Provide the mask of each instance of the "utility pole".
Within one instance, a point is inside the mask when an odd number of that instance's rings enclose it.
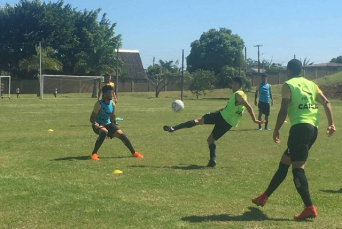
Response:
[[[258,74],[260,74],[260,56],[259,47],[264,46],[262,45],[256,45],[253,47],[257,47],[258,49]]]

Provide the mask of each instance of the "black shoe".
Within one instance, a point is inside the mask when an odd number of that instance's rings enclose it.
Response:
[[[215,167],[216,165],[216,161],[214,160],[209,160],[208,165],[207,163],[207,167]]]
[[[170,132],[170,133],[175,131],[173,127],[169,126],[163,126],[164,131],[166,131]]]

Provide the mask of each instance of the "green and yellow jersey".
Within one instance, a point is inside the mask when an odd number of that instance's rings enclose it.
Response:
[[[304,78],[300,76],[299,77],[295,77],[285,82],[282,88],[282,98],[291,99],[288,108],[288,115],[291,122],[291,126],[300,123],[307,123],[317,127],[319,122],[319,116],[318,107],[316,102],[318,94],[322,93],[319,87],[313,82]]]
[[[242,104],[243,99],[244,100],[248,100],[246,94],[242,91],[240,90],[233,93],[233,94],[228,101],[226,107],[222,110],[220,112],[225,121],[231,125],[231,126],[236,127],[239,123],[244,112],[245,108]]]

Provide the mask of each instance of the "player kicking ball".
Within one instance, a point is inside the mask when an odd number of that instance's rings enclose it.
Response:
[[[242,78],[238,77],[234,77],[232,80],[232,87],[233,93],[227,103],[226,107],[215,112],[206,114],[201,118],[181,123],[175,126],[163,126],[164,131],[167,131],[171,133],[177,130],[185,128],[190,128],[197,125],[208,124],[214,124],[214,127],[211,133],[207,139],[208,144],[210,153],[210,159],[206,167],[216,167],[216,147],[215,142],[233,127],[236,127],[239,123],[245,109],[246,108],[252,119],[254,123],[258,124],[262,124],[265,122],[256,119],[255,115],[251,106],[247,101],[247,96],[242,90]]]
[[[99,160],[97,153],[102,144],[106,137],[113,138],[119,138],[125,145],[130,151],[133,157],[144,158],[139,152],[135,151],[130,141],[124,133],[116,126],[115,121],[115,106],[112,100],[114,92],[114,88],[108,84],[102,88],[103,97],[102,100],[99,100],[95,103],[93,111],[90,117],[90,121],[92,124],[93,131],[99,136],[95,144],[93,152],[90,158],[93,160]]]

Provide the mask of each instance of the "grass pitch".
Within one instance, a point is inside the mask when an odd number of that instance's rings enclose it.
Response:
[[[342,104],[340,100],[332,101],[337,131],[332,138],[325,137],[326,120],[322,108],[318,140],[311,150],[306,169],[313,201],[317,208],[318,215],[316,219],[303,222],[293,222],[292,217],[303,209],[302,202],[293,185],[291,170],[287,178],[262,209],[251,204],[251,199],[265,190],[278,165],[279,160],[286,147],[289,123],[285,123],[281,131],[281,143],[278,145],[272,142],[272,131],[259,131],[246,112],[239,126],[231,130],[217,142],[217,166],[213,168],[205,168],[209,155],[206,139],[212,130],[212,126],[200,126],[171,133],[167,133],[162,130],[162,125],[172,125],[200,117],[206,113],[224,107],[230,94],[229,90],[218,90],[196,101],[187,91],[185,95],[185,110],[180,113],[171,112],[171,102],[179,96],[178,92],[162,92],[160,98],[154,98],[152,93],[119,93],[117,116],[125,119],[118,124],[129,138],[136,149],[144,155],[144,159],[132,158],[128,150],[118,139],[106,140],[99,151],[100,162],[88,160],[96,139],[89,122],[89,117],[96,100],[80,94],[60,95],[56,99],[49,95],[44,96],[44,100],[37,99],[32,95],[21,95],[20,99],[0,99],[0,228],[342,228],[341,210],[342,206],[342,194],[340,148],[342,139],[339,133],[339,124],[342,120]],[[275,105],[271,108],[270,127],[274,128],[279,105],[279,95],[275,87]],[[254,94],[248,93],[250,104],[254,102]],[[122,170],[123,174],[116,175],[112,173],[116,169]]]

